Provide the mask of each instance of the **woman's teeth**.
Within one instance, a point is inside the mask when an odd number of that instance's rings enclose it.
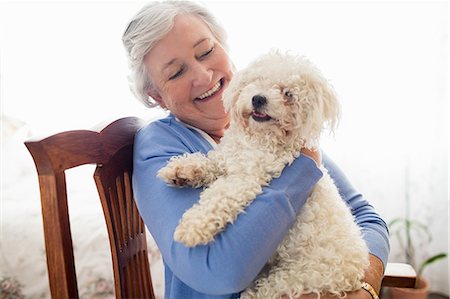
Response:
[[[218,81],[211,89],[196,98],[201,100],[212,95],[217,92],[220,88],[222,84],[221,85],[221,81]]]

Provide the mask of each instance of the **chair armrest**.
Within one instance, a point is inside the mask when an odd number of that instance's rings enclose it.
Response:
[[[382,281],[382,287],[387,287],[414,288],[416,280],[416,273],[412,266],[408,264],[402,263],[388,263],[386,267],[384,277]]]

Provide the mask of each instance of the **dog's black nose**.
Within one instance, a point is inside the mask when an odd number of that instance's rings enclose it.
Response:
[[[255,108],[259,108],[263,106],[267,103],[267,101],[266,97],[259,95],[254,95],[252,99],[252,104],[254,107]]]

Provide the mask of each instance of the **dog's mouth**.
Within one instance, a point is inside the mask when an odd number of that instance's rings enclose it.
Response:
[[[273,118],[270,115],[260,112],[253,110],[251,115],[254,120],[258,122],[265,122],[270,120]]]

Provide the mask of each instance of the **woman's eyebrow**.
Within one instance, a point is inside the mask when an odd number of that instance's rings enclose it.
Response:
[[[175,58],[172,59],[168,62],[163,65],[162,69],[163,71],[167,68],[175,63],[177,59]],[[204,38],[202,38],[193,45],[193,49],[194,48],[206,41],[210,40],[210,38],[206,37]]]
[[[168,62],[163,65],[162,69],[163,71],[169,67],[169,66],[173,65],[176,61],[178,59],[174,58],[172,59]]]
[[[204,38],[203,38],[196,42],[193,47],[195,48],[196,47],[202,43],[207,40],[210,40],[210,38],[206,37]]]

